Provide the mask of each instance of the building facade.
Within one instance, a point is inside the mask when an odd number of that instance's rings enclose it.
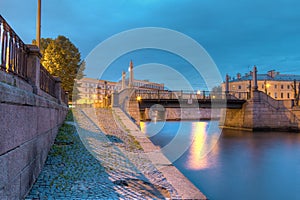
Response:
[[[286,100],[295,98],[295,91],[294,87],[298,91],[300,80],[300,75],[282,74],[274,70],[270,70],[265,74],[257,74],[258,90],[266,93],[273,98],[279,100]],[[246,73],[243,77],[239,72],[236,77],[229,79],[229,92],[235,94],[236,97],[244,97],[243,93],[250,93],[252,86],[252,72]],[[223,87],[223,91],[225,91],[225,83],[221,86]]]
[[[111,96],[114,91],[118,92],[124,89],[129,88],[133,88],[141,90],[164,90],[164,84],[157,83],[151,82],[148,80],[135,80],[133,74],[133,63],[134,62],[130,61],[129,72],[129,78],[125,80],[125,72],[122,72],[122,80],[118,82],[109,81],[90,78],[85,77],[79,80],[76,80],[76,83],[78,91],[78,99],[73,101],[74,104],[96,104],[101,107],[105,107],[109,104]]]

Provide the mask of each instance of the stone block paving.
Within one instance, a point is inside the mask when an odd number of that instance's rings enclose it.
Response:
[[[90,118],[94,114],[89,112],[89,116],[80,110],[76,112],[75,123],[77,131],[73,125],[66,125],[62,128],[71,129],[72,134],[68,135],[59,133],[52,148],[51,148],[44,167],[36,182],[25,199],[27,200],[31,199],[164,199],[171,196],[176,196],[176,190],[166,181],[161,172],[154,167],[146,156],[141,153],[140,150],[134,151],[126,151],[130,149],[127,144],[125,148],[117,147],[99,128]]]
[[[120,195],[126,199],[165,199],[166,196],[177,196],[176,190],[169,184],[160,171],[156,169],[142,149],[138,148],[137,145],[133,145],[132,137],[128,137],[128,133],[121,130],[116,123],[110,110],[102,110],[102,113],[96,113],[94,109],[82,109],[84,110],[76,113],[76,118],[79,119],[76,124],[78,124],[78,131],[81,138],[87,149],[91,152],[94,157],[98,159],[105,168],[111,179],[115,183],[121,183],[125,180],[124,185],[120,184],[115,189]],[[121,138],[122,143],[120,145],[118,140]],[[112,140],[109,136],[113,135],[115,136]],[[115,138],[119,138],[116,143]],[[101,131],[105,129],[105,133]],[[99,119],[101,122],[99,125]]]
[[[39,199],[118,199],[123,198],[114,189],[115,185],[109,178],[109,176],[106,172],[104,167],[88,152],[82,143],[74,127],[74,126],[68,125],[62,126],[72,130],[72,134],[68,135],[58,134],[55,142],[50,151],[43,169],[28,195],[27,194],[26,200]]]

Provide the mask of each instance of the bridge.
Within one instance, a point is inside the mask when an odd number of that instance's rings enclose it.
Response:
[[[201,91],[182,91],[184,90],[179,91],[159,90],[135,90],[133,98],[137,100],[139,104],[139,108],[142,110],[146,108],[150,108],[152,106],[156,104],[160,104],[165,108],[212,108],[210,107],[217,108],[225,108],[240,109],[249,97],[249,93],[245,92],[233,93],[231,92],[227,93],[223,92]]]
[[[265,93],[258,90],[257,81],[257,70],[254,65],[253,71],[252,90],[248,92],[240,92],[234,93],[229,91],[229,82],[226,78],[225,92],[203,91],[179,91],[157,90],[142,90],[134,88],[127,88],[118,93],[114,93],[112,99],[112,106],[119,106],[134,119],[138,124],[140,120],[188,120],[211,119],[215,118],[220,120],[220,126],[228,128],[241,129],[246,129],[252,131],[261,130],[300,131],[300,106],[292,106],[291,100],[278,100],[274,99]]]
[[[210,119],[219,119],[221,115],[221,111],[226,108],[235,109],[242,109],[243,105],[249,98],[250,95],[246,92],[242,93],[237,93],[205,91],[183,91],[155,90],[148,90],[136,88],[126,88],[118,94],[114,92],[113,102],[113,106],[121,106],[138,124],[140,120],[146,121],[151,119],[164,120],[187,120]]]

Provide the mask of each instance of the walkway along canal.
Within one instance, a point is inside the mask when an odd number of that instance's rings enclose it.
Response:
[[[51,150],[44,168],[37,181],[26,199],[41,198],[39,199],[57,198],[72,199],[76,198],[87,199],[162,199],[166,198],[179,199],[206,199],[206,197],[171,164],[163,155],[158,152],[159,147],[155,146],[120,109],[98,109],[88,108],[74,110],[75,122],[78,134],[76,132],[68,136],[59,134],[54,145]]]

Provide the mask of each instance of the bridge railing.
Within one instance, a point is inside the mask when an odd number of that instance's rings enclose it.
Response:
[[[167,99],[225,99],[226,97],[225,93],[223,92],[202,91],[185,91],[181,90],[179,91],[159,90],[136,90],[135,92],[135,96],[140,98],[143,99],[156,99],[160,100]]]
[[[243,92],[229,91],[228,96],[229,99],[236,99],[243,100],[247,100],[251,98],[251,93],[249,92]]]
[[[27,55],[29,50],[28,48],[20,38],[9,25],[4,18],[0,15],[0,37],[1,35],[0,44],[0,62],[1,70],[6,71],[6,72],[17,76],[25,80],[27,80]]]
[[[241,100],[245,100],[250,99],[250,93],[248,92],[229,92],[227,95],[225,92],[207,91],[182,91],[184,90],[179,91],[159,90],[136,90],[135,92],[135,96],[140,98],[143,99],[156,99],[160,100],[169,99],[228,99]]]

